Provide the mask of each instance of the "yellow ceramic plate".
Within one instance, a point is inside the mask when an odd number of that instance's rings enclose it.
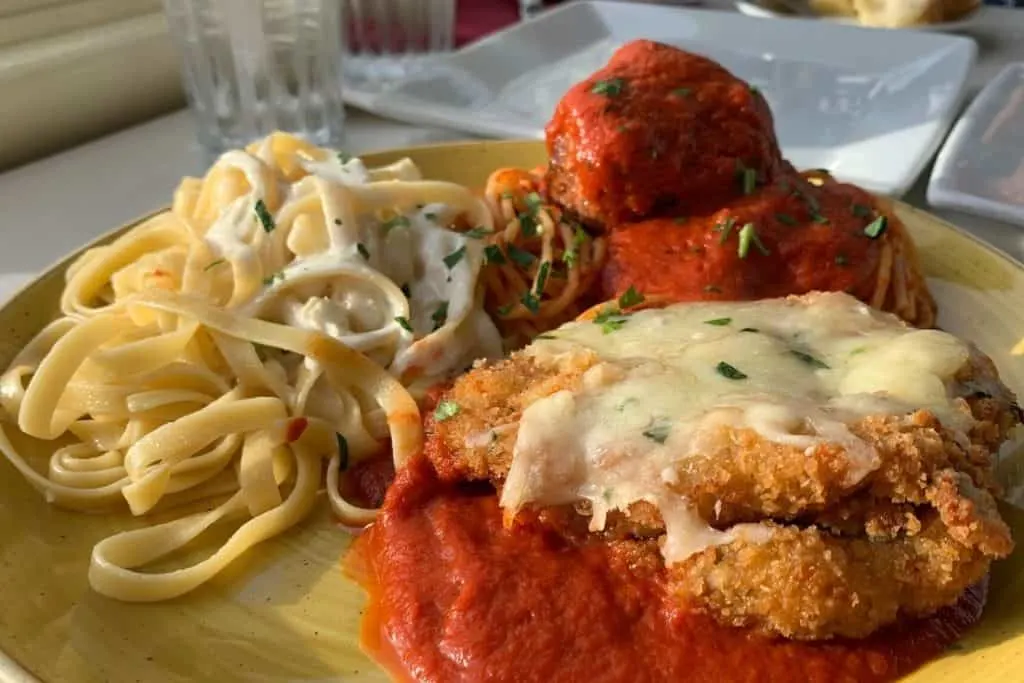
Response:
[[[185,598],[159,604],[122,604],[94,594],[87,587],[86,572],[92,544],[115,530],[137,524],[137,520],[70,513],[51,507],[0,458],[0,679],[29,680],[25,671],[45,681],[322,681],[386,681],[386,677],[360,651],[357,644],[358,624],[364,601],[361,591],[341,575],[338,562],[350,540],[331,520],[326,501],[312,518],[280,538],[264,543],[208,584]],[[918,244],[940,306],[940,325],[975,342],[994,359],[1008,385],[1024,394],[1024,358],[1011,358],[1009,349],[1024,332],[1024,267],[944,222],[907,206],[898,207]],[[920,683],[1024,680],[1024,547],[1010,559],[995,566],[988,608],[981,625],[944,657],[908,679]],[[389,152],[365,157],[373,166],[409,155],[429,177],[480,187],[490,171],[499,166],[531,166],[544,162],[543,145],[535,142],[479,142]],[[0,366],[6,367],[18,349],[54,315],[68,257],[22,291],[0,313]],[[1017,538],[1024,545],[1024,514],[1006,508]],[[36,441],[27,447],[44,463],[52,447]]]

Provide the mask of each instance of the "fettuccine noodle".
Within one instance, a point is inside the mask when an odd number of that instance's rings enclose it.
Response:
[[[494,220],[488,206],[461,185],[423,180],[409,160],[376,170],[278,133],[244,151],[227,152],[202,179],[184,179],[170,209],[135,226],[110,244],[89,250],[69,268],[59,318],[34,337],[0,378],[0,400],[9,423],[0,427],[0,450],[51,503],[76,510],[105,511],[126,506],[135,516],[197,500],[221,501],[210,510],[114,535],[95,545],[88,574],[92,587],[107,596],[130,601],[155,601],[182,595],[203,583],[252,546],[291,527],[307,515],[323,487],[322,466],[326,459],[327,497],[343,523],[364,526],[376,514],[345,499],[339,490],[348,467],[390,447],[397,468],[420,449],[423,437],[417,400],[427,388],[461,371],[475,359],[499,357],[503,340],[483,308],[477,283]],[[145,571],[147,565],[174,554],[212,526],[229,520],[236,525],[228,540],[201,562],[170,571]],[[56,445],[44,474],[18,453],[8,435],[12,429]]]

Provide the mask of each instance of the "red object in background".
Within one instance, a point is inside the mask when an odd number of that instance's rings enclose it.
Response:
[[[513,24],[519,21],[520,5],[520,0],[457,0],[457,16],[455,38],[455,46],[459,47]],[[546,0],[543,4],[547,6],[558,4],[559,0]]]

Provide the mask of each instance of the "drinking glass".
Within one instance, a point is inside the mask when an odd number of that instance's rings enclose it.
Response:
[[[341,96],[342,25],[340,0],[163,0],[170,31],[180,54],[185,90],[197,125],[199,142],[213,156],[229,149],[238,148],[275,130],[291,132],[321,146],[341,147],[345,114]]]
[[[346,31],[345,52],[345,76],[355,82],[367,82],[378,85],[407,76],[429,64],[432,56],[452,50],[454,41],[456,0],[342,0]]]

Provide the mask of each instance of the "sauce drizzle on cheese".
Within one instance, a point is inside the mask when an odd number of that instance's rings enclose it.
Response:
[[[713,529],[696,515],[686,500],[672,490],[676,469],[686,458],[721,451],[728,428],[752,430],[768,441],[805,450],[809,458],[820,445],[841,445],[848,459],[848,484],[853,486],[879,465],[876,450],[851,432],[848,425],[870,415],[904,415],[919,409],[932,410],[947,427],[966,431],[973,420],[956,399],[954,377],[970,358],[967,344],[942,331],[913,329],[845,294],[832,293],[754,302],[682,304],[634,313],[612,332],[591,322],[573,322],[534,342],[525,352],[541,362],[558,363],[585,358],[589,366],[578,388],[557,392],[530,405],[522,415],[512,463],[500,500],[508,515],[528,504],[557,505],[589,500],[592,509],[591,530],[603,530],[607,513],[643,500],[658,507],[667,529],[662,551],[669,565],[709,546],[729,542],[741,536],[753,541],[771,534],[766,527],[742,524],[723,531]]]

